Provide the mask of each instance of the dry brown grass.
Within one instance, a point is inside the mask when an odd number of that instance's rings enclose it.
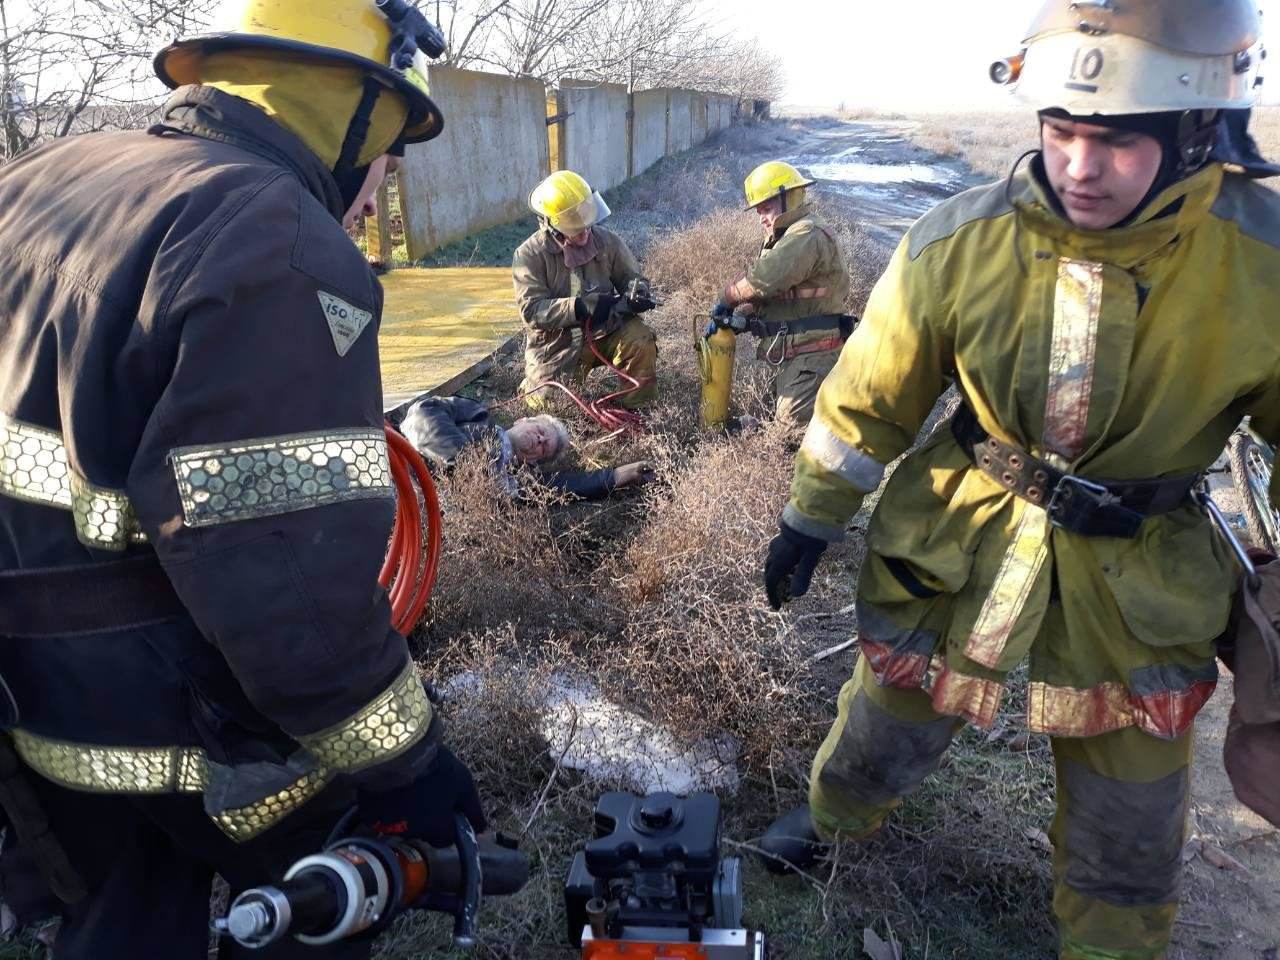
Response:
[[[922,114],[909,118],[913,128],[907,134],[914,143],[936,153],[961,159],[975,171],[994,178],[1006,176],[1016,158],[1026,151],[1038,147],[1036,120],[1031,114],[1010,112]],[[1280,106],[1264,106],[1254,109],[1250,123],[1250,130],[1265,157],[1272,160],[1280,159]],[[1280,177],[1260,181],[1273,189],[1280,189]]]
[[[1030,113],[1008,111],[936,114],[921,114],[910,118],[915,127],[906,134],[914,143],[941,155],[959,157],[976,172],[995,179],[1006,177],[1016,157],[1038,146],[1037,119]]]

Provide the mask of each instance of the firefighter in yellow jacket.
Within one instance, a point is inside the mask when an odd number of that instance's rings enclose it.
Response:
[[[764,847],[784,862],[802,866],[820,853],[821,839],[866,837],[938,764],[961,720],[991,726],[1013,667],[1028,663],[1027,725],[1053,738],[1059,802],[1051,830],[1061,958],[1147,960],[1164,957],[1178,904],[1194,719],[1217,683],[1214,640],[1226,623],[1236,569],[1191,495],[1192,481],[1212,464],[1243,415],[1270,441],[1280,440],[1280,199],[1250,179],[1277,170],[1223,135],[1249,104],[1249,58],[1260,24],[1252,1],[1132,0],[1124,6],[1049,0],[1030,29],[1023,56],[992,70],[1040,113],[1042,148],[1024,173],[948,200],[911,227],[873,293],[863,322],[823,387],[795,467],[792,495],[766,562],[765,585],[774,607],[807,589],[815,564],[915,435],[948,383],[959,386],[964,406],[895,470],[871,519],[857,599],[861,660],[839,698],[839,715],[814,762],[808,806],[785,815],[765,834]]]
[[[760,254],[744,276],[727,285],[713,311],[714,322],[737,333],[750,332],[758,337],[757,357],[774,367],[771,387],[776,399],[775,415],[804,425],[811,418],[819,386],[834,364],[855,321],[842,313],[849,288],[848,274],[839,246],[830,230],[806,200],[806,189],[814,182],[804,178],[795,167],[781,161],[770,161],[755,168],[745,181],[746,210],[756,212],[767,236]]]
[[[540,183],[530,195],[529,205],[539,220],[539,229],[514,252],[513,279],[518,306],[527,329],[523,391],[536,391],[528,400],[535,407],[552,392],[550,388],[535,390],[548,380],[581,382],[601,362],[585,340],[588,329],[596,352],[641,384],[618,399],[621,407],[640,407],[656,397],[656,337],[638,316],[656,305],[638,263],[622,238],[599,225],[611,213],[606,203],[581,176],[571,171],[557,171]],[[621,382],[616,389],[625,390],[629,385]]]

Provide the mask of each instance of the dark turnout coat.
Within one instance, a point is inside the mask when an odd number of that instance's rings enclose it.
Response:
[[[0,168],[0,441],[0,572],[155,558],[181,603],[182,615],[110,634],[22,639],[0,635],[0,669],[19,711],[15,739],[24,761],[50,779],[78,789],[106,792],[200,792],[222,828],[239,840],[265,828],[340,774],[373,771],[396,780],[416,774],[429,757],[431,709],[377,579],[393,518],[394,502],[383,426],[377,332],[382,302],[378,281],[339,225],[342,205],[333,177],[303,143],[245,101],[206,87],[184,87],[172,95],[161,123],[146,131],[87,135],[51,143]]]

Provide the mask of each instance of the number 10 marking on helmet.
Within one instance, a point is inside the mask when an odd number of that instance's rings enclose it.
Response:
[[[1069,79],[1064,86],[1069,89],[1092,93],[1096,93],[1099,88],[1096,84],[1082,81],[1095,81],[1101,73],[1104,66],[1104,54],[1100,48],[1078,48],[1073,58],[1069,73]]]

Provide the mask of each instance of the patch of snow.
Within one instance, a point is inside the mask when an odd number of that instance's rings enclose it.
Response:
[[[566,767],[583,772],[589,778],[644,794],[664,789],[681,796],[702,790],[736,793],[740,782],[735,760],[738,745],[727,736],[684,744],[668,729],[608,700],[586,679],[557,673],[552,679],[542,731],[552,755]],[[484,682],[474,674],[462,674],[451,679],[444,687],[473,692]]]
[[[954,175],[946,169],[919,163],[887,163],[883,164],[860,162],[819,162],[802,164],[812,179],[851,183],[903,183],[907,182],[948,183],[954,179]]]

